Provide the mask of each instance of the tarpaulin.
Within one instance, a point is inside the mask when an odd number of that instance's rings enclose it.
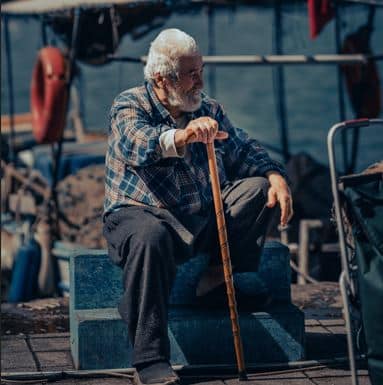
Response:
[[[353,220],[352,225],[355,244],[355,253],[358,266],[358,281],[365,338],[367,346],[367,355],[369,374],[372,385],[383,385],[383,261],[383,181],[381,179],[365,184],[346,188],[345,192]]]

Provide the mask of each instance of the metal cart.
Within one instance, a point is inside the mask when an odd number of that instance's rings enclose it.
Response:
[[[381,170],[377,172],[338,176],[335,152],[335,136],[343,131],[363,128],[363,134],[367,127],[378,126],[383,138],[383,119],[362,119],[339,123],[330,128],[327,140],[331,181],[341,257],[342,269],[339,282],[342,296],[347,335],[348,351],[353,385],[358,385],[358,381],[356,369],[356,358],[363,358],[367,359],[370,377],[372,384],[383,384],[383,362],[382,358],[383,320],[383,196],[382,188],[383,182],[383,174]]]

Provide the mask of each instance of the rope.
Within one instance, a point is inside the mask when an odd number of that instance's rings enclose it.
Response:
[[[311,283],[316,284],[320,283],[319,282],[307,274],[300,270],[298,266],[296,265],[294,261],[290,260],[290,267],[296,272],[302,276],[308,281]]]

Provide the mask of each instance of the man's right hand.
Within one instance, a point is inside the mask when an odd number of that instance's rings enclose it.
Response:
[[[176,148],[184,147],[187,144],[195,142],[201,142],[206,144],[212,142],[216,139],[220,140],[228,138],[228,133],[224,131],[218,131],[218,125],[217,121],[209,117],[200,117],[200,118],[193,120],[192,119],[184,129],[178,129],[175,133],[174,139]]]

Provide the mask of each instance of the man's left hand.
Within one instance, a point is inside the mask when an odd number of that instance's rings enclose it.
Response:
[[[269,179],[270,187],[268,191],[268,196],[267,207],[271,208],[275,206],[278,201],[281,209],[281,213],[280,222],[281,226],[286,226],[292,217],[293,216],[292,199],[291,193],[289,188],[284,178],[278,173],[274,171],[271,171],[266,174],[268,181]]]

